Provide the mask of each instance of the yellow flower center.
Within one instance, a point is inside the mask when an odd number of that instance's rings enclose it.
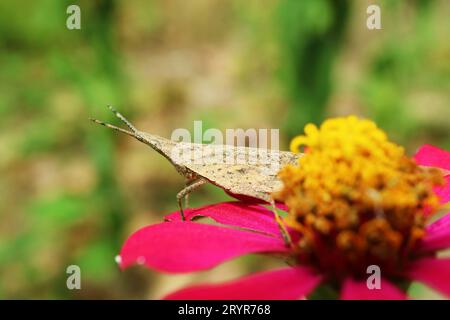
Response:
[[[376,264],[383,268],[384,272],[396,272],[411,255],[411,250],[423,235],[426,217],[438,207],[439,201],[433,191],[434,186],[442,183],[442,174],[437,170],[419,167],[414,161],[406,156],[403,148],[389,141],[385,133],[377,127],[374,122],[351,116],[327,120],[319,128],[309,123],[305,128],[305,134],[292,139],[291,148],[292,152],[301,152],[300,147],[305,147],[305,155],[299,159],[298,165],[288,165],[280,171],[279,176],[285,187],[274,196],[285,203],[289,209],[286,224],[301,234],[295,246],[300,260],[311,263],[337,276],[343,276],[349,274],[365,274],[368,265]]]

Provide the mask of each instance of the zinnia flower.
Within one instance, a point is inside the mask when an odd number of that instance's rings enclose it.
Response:
[[[437,252],[450,247],[450,213],[435,219],[436,215],[450,199],[450,153],[429,145],[422,146],[413,159],[407,157],[402,148],[388,140],[384,132],[372,122],[351,117],[327,120],[319,128],[311,124],[305,127],[305,135],[295,138],[291,144],[292,151],[297,153],[300,146],[306,147],[306,154],[300,158],[298,165],[284,167],[279,174],[284,186],[274,197],[282,203],[278,206],[287,211],[284,221],[291,239],[290,246],[285,245],[272,211],[259,204],[244,201],[223,203],[185,211],[187,221],[181,222],[178,212],[168,215],[165,222],[142,228],[129,237],[121,250],[119,262],[121,269],[137,263],[164,272],[173,273],[192,272],[211,268],[223,262],[242,255],[254,253],[274,254],[284,258],[289,266],[253,274],[227,283],[197,285],[183,289],[168,295],[166,299],[291,299],[308,298],[318,288],[326,289],[342,299],[406,299],[405,289],[413,281],[418,281],[450,297],[450,258],[440,257]],[[381,288],[370,288],[367,284],[367,267],[377,265],[381,272]],[[215,225],[192,222],[199,217],[208,217],[220,224]]]

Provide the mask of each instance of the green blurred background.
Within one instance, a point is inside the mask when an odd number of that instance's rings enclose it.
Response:
[[[189,275],[167,276],[137,266],[121,273],[113,260],[125,238],[137,228],[161,220],[164,215],[176,210],[175,194],[184,186],[184,181],[164,159],[144,145],[87,121],[89,116],[117,123],[104,105],[113,104],[142,130],[169,137],[175,128],[193,128],[193,120],[202,120],[205,128],[280,128],[283,148],[310,121],[319,122],[329,116],[355,114],[374,119],[396,141],[405,145],[410,153],[425,141],[450,150],[450,1],[418,1],[271,0],[267,1],[155,0],[103,1],[1,0],[0,7],[0,298],[156,298],[176,288],[198,281],[222,281],[278,263],[257,257],[245,257],[206,272]],[[193,207],[229,199],[220,189],[206,186],[190,198]],[[366,7],[374,2],[381,6],[382,30],[368,30],[366,26]],[[81,267],[82,290],[66,289],[66,267],[72,263]],[[81,7],[81,30],[68,30],[66,9],[72,3]],[[417,297],[437,297],[426,288],[413,286],[413,295]]]

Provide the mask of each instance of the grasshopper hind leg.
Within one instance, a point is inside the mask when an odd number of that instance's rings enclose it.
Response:
[[[282,218],[278,213],[276,210],[275,202],[272,199],[270,202],[274,216],[279,228],[281,235],[286,246],[291,247],[292,245],[292,240],[287,229],[286,228],[285,223]]]
[[[207,181],[201,178],[197,179],[189,182],[188,185],[177,194],[177,200],[180,211],[180,214],[183,221],[185,221],[185,217],[182,204],[182,200],[184,199],[193,191],[206,183],[207,183]]]

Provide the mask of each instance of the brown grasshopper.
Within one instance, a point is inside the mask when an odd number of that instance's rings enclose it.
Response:
[[[301,155],[285,151],[268,150],[265,154],[265,161],[249,161],[251,155],[257,155],[262,149],[239,146],[231,146],[178,142],[138,130],[123,116],[112,107],[108,106],[111,111],[122,121],[126,124],[130,131],[118,127],[95,119],[90,119],[94,122],[129,135],[146,144],[166,158],[173,165],[180,175],[186,178],[186,187],[177,194],[177,200],[182,219],[185,220],[182,202],[194,190],[206,183],[211,183],[234,195],[245,196],[258,199],[271,204],[275,208],[271,194],[281,188],[282,184],[277,175],[277,170],[273,170],[274,161],[278,161],[279,167],[289,164],[296,164]],[[218,161],[212,161],[218,155],[234,160],[236,155],[240,156],[241,163]],[[289,242],[289,238],[280,218],[274,208],[273,210],[285,240]],[[188,157],[182,157],[174,156],[180,151],[187,151]]]

